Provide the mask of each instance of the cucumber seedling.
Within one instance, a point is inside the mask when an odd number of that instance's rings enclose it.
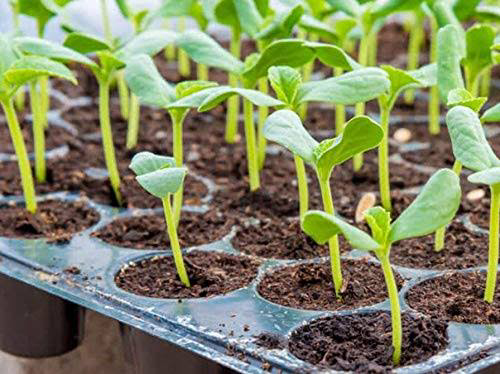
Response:
[[[82,54],[95,53],[100,63],[90,67],[97,80],[99,87],[99,118],[105,159],[110,181],[116,201],[118,205],[122,205],[122,199],[120,189],[120,175],[116,161],[109,110],[109,92],[110,84],[116,72],[125,67],[127,59],[138,54],[148,54],[152,55],[157,53],[163,49],[165,45],[173,42],[177,34],[166,31],[152,30],[143,32],[118,49],[114,48],[105,41],[98,37],[82,33],[76,32],[69,34],[64,41],[64,45]]]
[[[13,101],[15,94],[20,87],[27,83],[38,80],[42,76],[53,76],[69,80],[76,85],[76,79],[68,68],[62,64],[40,56],[21,56],[11,40],[6,36],[0,33],[0,49],[2,52],[0,55],[0,102],[6,118],[9,131],[20,169],[22,187],[27,211],[32,213],[36,212],[37,206],[33,178],[29,160]]]
[[[323,244],[339,234],[343,235],[354,249],[374,252],[381,264],[388,292],[391,308],[393,357],[393,365],[399,365],[401,356],[402,342],[402,335],[401,312],[397,287],[390,263],[390,252],[392,244],[401,240],[424,236],[433,232],[438,228],[450,222],[456,214],[460,203],[461,193],[459,178],[450,169],[441,169],[432,176],[412,203],[395,221],[391,222],[390,212],[379,206],[368,209],[364,214],[364,218],[371,231],[371,236],[330,213],[318,211],[310,211],[306,213],[302,221],[302,229],[318,243]]]
[[[500,160],[489,145],[484,133],[478,114],[473,110],[468,107],[458,105],[449,110],[446,117],[446,121],[451,139],[454,156],[461,164],[476,173],[469,176],[468,180],[473,183],[484,184],[490,187],[491,194],[490,217],[489,241],[488,269],[484,300],[492,304],[496,286],[497,272],[499,253],[499,225],[500,203]]]
[[[132,91],[143,103],[167,110],[171,118],[173,135],[173,152],[177,167],[183,166],[183,145],[182,132],[184,119],[188,113],[190,108],[171,108],[167,109],[168,105],[182,98],[208,88],[218,85],[214,82],[200,81],[187,81],[179,83],[175,88],[171,86],[166,82],[158,71],[151,57],[143,54],[135,56],[128,60],[127,66],[125,69],[125,75],[127,83]],[[183,186],[182,183],[174,198],[174,221],[177,225],[179,221],[183,197]],[[133,134],[136,143],[137,141],[137,132]]]
[[[282,109],[271,114],[266,121],[264,128],[264,133],[267,139],[283,146],[314,168],[319,182],[324,209],[328,214],[334,214],[334,206],[331,192],[330,179],[335,166],[345,162],[359,152],[375,148],[383,138],[383,130],[379,125],[366,116],[357,116],[350,120],[346,125],[342,134],[334,138],[323,140],[320,144],[306,131],[298,115],[294,112],[286,109]],[[329,241],[331,267],[336,296],[340,298],[340,291],[342,287],[342,276],[338,238],[332,235]],[[301,201],[301,210],[307,209],[307,201]]]
[[[182,253],[177,234],[177,229],[172,209],[171,200],[172,194],[176,193],[182,185],[187,172],[187,167],[176,167],[176,161],[171,157],[156,155],[150,152],[140,152],[134,156],[130,164],[130,167],[136,175],[136,179],[141,186],[150,194],[161,199],[162,201],[166,224],[177,273],[181,281],[186,287],[190,287],[189,279],[184,264]]]

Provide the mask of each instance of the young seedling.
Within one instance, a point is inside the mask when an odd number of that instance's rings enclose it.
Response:
[[[483,130],[478,114],[470,108],[462,106],[456,106],[449,110],[446,117],[446,121],[451,139],[454,156],[462,165],[476,173],[469,176],[468,180],[473,183],[485,184],[490,186],[491,194],[488,269],[484,300],[492,304],[496,286],[497,271],[499,255],[499,225],[500,203],[500,160],[495,154],[488,143]]]
[[[174,88],[169,85],[163,78],[156,68],[152,59],[148,56],[143,54],[135,56],[128,60],[127,66],[125,69],[125,75],[127,83],[132,91],[143,103],[168,110],[171,119],[173,132],[173,153],[177,168],[183,166],[183,152],[182,131],[184,119],[188,113],[190,108],[175,108],[167,109],[170,104],[178,100],[195,93],[217,85],[216,83],[204,81],[187,81],[180,83]],[[183,197],[183,184],[174,195],[174,221],[177,225],[179,221]],[[135,137],[137,140],[137,133]]]
[[[39,56],[49,58],[61,62],[77,62],[87,66],[97,66],[94,62],[88,58],[70,49],[49,41],[37,38],[27,37],[16,37],[13,41],[16,48],[24,54],[32,56]],[[41,96],[37,89],[37,81],[33,80],[29,82],[30,101],[32,112],[33,131],[35,159],[35,174],[37,182],[44,183],[46,180],[45,143],[45,129],[43,107]]]
[[[54,76],[68,80],[76,84],[76,80],[71,72],[63,65],[59,63],[40,56],[20,56],[13,43],[4,35],[0,33],[0,49],[2,52],[0,56],[0,102],[4,111],[11,138],[18,162],[21,176],[21,181],[27,210],[32,213],[36,212],[37,205],[32,174],[29,160],[21,130],[13,103],[13,98],[17,90],[25,84],[36,80],[41,76]]]
[[[264,126],[264,133],[267,139],[282,145],[315,169],[319,183],[325,212],[335,214],[330,185],[330,179],[335,166],[340,164],[351,158],[360,151],[365,151],[376,147],[383,138],[383,130],[379,125],[366,116],[358,116],[350,120],[346,125],[342,134],[334,138],[324,140],[320,143],[313,139],[303,126],[299,116],[293,111],[282,109],[270,115]],[[329,241],[330,256],[332,275],[336,294],[339,298],[342,286],[342,275],[340,259],[339,245],[337,237],[332,235]],[[301,200],[301,217],[307,206],[307,201]]]
[[[149,152],[140,152],[134,156],[131,162],[130,167],[136,175],[136,179],[141,186],[150,194],[161,199],[163,206],[167,229],[177,273],[181,281],[186,287],[190,287],[189,279],[184,264],[182,253],[177,234],[177,228],[172,210],[171,201],[172,194],[176,193],[182,185],[188,169],[184,167],[177,167],[174,159],[170,157],[156,155]]]
[[[99,116],[105,161],[116,202],[120,205],[122,204],[122,199],[120,191],[120,177],[116,160],[110,120],[109,105],[109,89],[111,81],[116,71],[125,67],[127,61],[132,56],[142,53],[152,55],[157,53],[163,49],[165,45],[173,42],[176,38],[176,34],[166,31],[155,31],[146,31],[133,38],[121,48],[115,49],[105,41],[97,37],[82,33],[72,33],[67,36],[64,45],[82,54],[95,53],[99,60],[99,65],[89,67],[96,77],[99,87]]]
[[[374,252],[381,264],[388,292],[391,309],[393,357],[393,363],[396,367],[400,363],[402,344],[402,333],[401,314],[397,287],[390,263],[390,252],[392,244],[401,240],[425,236],[451,221],[457,212],[460,203],[461,193],[459,179],[451,170],[441,169],[432,176],[412,203],[392,224],[390,213],[383,208],[378,206],[370,209],[365,212],[364,218],[371,231],[370,235],[339,218],[331,214],[319,211],[310,211],[306,213],[302,221],[302,229],[318,243],[323,244],[338,234],[342,234],[353,248],[361,250]]]

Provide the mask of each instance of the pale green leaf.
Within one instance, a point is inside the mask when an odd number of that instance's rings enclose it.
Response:
[[[362,66],[359,64],[352,58],[343,50],[339,47],[334,45],[322,43],[314,42],[308,42],[304,45],[314,50],[318,59],[324,64],[331,67],[338,67],[344,70],[348,71],[361,68]]]
[[[466,90],[462,88],[457,88],[449,92],[448,97],[447,106],[452,107],[460,105],[461,106],[468,107],[476,112],[480,112],[479,111],[487,100],[487,97],[480,97],[476,98]]]
[[[466,31],[465,35],[466,39],[466,54],[463,60],[463,64],[468,73],[470,82],[474,82],[479,76],[484,69],[492,65],[493,63],[491,48],[494,44],[495,34],[493,27],[486,25],[474,25]]]
[[[175,159],[172,157],[157,155],[153,153],[147,151],[138,153],[132,158],[129,168],[138,176],[153,172],[154,171],[166,168],[174,167],[176,164]]]
[[[385,17],[391,14],[404,11],[412,10],[418,8],[424,0],[386,0],[388,1],[376,3],[376,6],[372,10],[374,17],[377,18]]]
[[[83,54],[93,53],[99,51],[107,50],[111,50],[111,46],[107,44],[107,42],[102,39],[98,37],[78,32],[73,32],[68,35],[65,40],[63,44],[64,46]]]
[[[304,29],[310,34],[316,35],[322,39],[331,43],[336,43],[339,39],[337,35],[331,27],[331,26],[326,23],[322,22],[311,16],[307,15],[303,15],[300,20],[299,24],[300,28]]]
[[[489,169],[474,173],[468,177],[468,180],[473,183],[480,184],[492,185],[496,185],[500,184],[500,167],[498,166]]]
[[[390,232],[391,220],[390,213],[383,208],[379,206],[368,209],[364,214],[364,219],[370,227],[372,233],[372,237],[380,244],[385,244],[388,236]]]
[[[68,80],[77,85],[77,81],[72,72],[64,65],[58,62],[43,57],[35,56],[24,56],[14,62],[4,74],[5,80],[10,84],[19,86],[41,76],[52,76]]]
[[[497,103],[496,105],[492,107],[485,111],[481,118],[482,123],[495,122],[500,122],[500,103]]]
[[[348,15],[354,17],[358,17],[361,13],[361,8],[359,4],[356,0],[327,0],[328,3],[333,7],[342,11]]]
[[[296,98],[301,82],[301,77],[299,71],[287,66],[277,66],[269,68],[268,72],[268,78],[279,100],[280,100],[292,107],[294,107]]]
[[[143,188],[152,195],[161,198],[165,198],[178,191],[182,184],[187,173],[187,169],[183,167],[172,167],[157,170],[143,175],[137,176],[136,179]]]
[[[285,105],[284,103],[258,91],[250,89],[237,88],[226,86],[221,86],[219,91],[210,91],[209,94],[200,106],[199,105],[198,111],[202,112],[210,110],[230,97],[236,95],[242,96],[245,99],[257,106],[264,106],[268,107]]]
[[[460,62],[462,57],[462,53],[460,49],[459,34],[456,27],[452,25],[448,25],[438,31],[437,40],[438,45],[437,58],[437,81],[440,95],[443,101],[447,100],[448,95],[451,90],[459,88],[464,88]]]
[[[216,82],[205,81],[201,80],[195,80],[191,81],[184,81],[177,84],[175,88],[175,94],[176,98],[181,98],[186,97],[200,91],[204,90],[218,86]]]
[[[277,39],[285,38],[289,38],[291,36],[294,26],[298,23],[304,12],[303,8],[299,3],[297,5],[285,12],[281,12],[276,15],[270,24],[262,29],[255,37],[256,39],[269,41]]]
[[[165,30],[147,30],[134,37],[115,53],[119,59],[126,60],[138,54],[146,54],[152,56],[164,49],[166,45],[173,44],[177,38],[177,33]]]

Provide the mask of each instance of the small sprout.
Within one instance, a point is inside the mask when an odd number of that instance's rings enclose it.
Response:
[[[135,155],[131,162],[130,167],[136,175],[136,179],[141,186],[149,193],[162,200],[169,238],[176,268],[179,278],[186,287],[191,287],[185,267],[178,239],[176,226],[171,204],[171,198],[172,194],[176,193],[182,185],[187,172],[186,167],[177,167],[174,158],[170,157],[156,155],[150,152],[142,152]]]
[[[489,185],[491,192],[490,218],[489,239],[489,252],[488,269],[484,299],[489,303],[493,303],[493,297],[495,292],[499,254],[499,226],[500,204],[500,160],[489,145],[477,113],[468,107],[460,106],[456,106],[449,110],[446,117],[446,121],[451,139],[454,156],[461,164],[476,173],[469,176],[468,180],[473,183]]]
[[[399,128],[399,129],[395,131],[393,136],[394,140],[401,144],[402,144],[406,143],[410,141],[412,137],[412,133],[409,129],[405,128]]]
[[[368,210],[365,214],[365,220],[371,230],[371,236],[332,214],[319,211],[309,211],[302,220],[302,229],[318,243],[323,244],[338,234],[342,234],[353,248],[374,252],[381,264],[388,290],[391,308],[392,326],[393,364],[399,365],[401,356],[402,342],[402,334],[401,315],[398,292],[389,259],[392,244],[401,240],[424,236],[449,223],[455,215],[459,207],[461,195],[460,185],[458,176],[448,169],[441,169],[431,177],[415,200],[395,221],[391,222],[390,213],[381,207],[375,207]]]
[[[275,112],[268,117],[264,126],[264,135],[268,140],[273,141],[283,146],[309,164],[315,169],[320,186],[324,210],[330,214],[334,214],[334,209],[330,184],[330,178],[335,166],[340,164],[352,158],[356,153],[374,148],[378,145],[383,137],[383,130],[379,125],[366,116],[359,116],[352,119],[347,123],[342,134],[334,138],[323,140],[320,144],[306,131],[298,115],[292,111],[284,109]],[[332,273],[336,294],[339,298],[343,282],[340,261],[338,238],[334,235],[329,241]],[[300,211],[304,209],[303,204]]]
[[[365,213],[370,209],[375,206],[376,201],[376,197],[374,193],[370,192],[363,194],[363,195],[358,203],[355,213],[355,222],[357,223],[361,223],[364,219]]]

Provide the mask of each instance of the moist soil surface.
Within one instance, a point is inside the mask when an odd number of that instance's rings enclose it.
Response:
[[[123,268],[115,275],[115,282],[118,287],[126,291],[137,295],[158,298],[204,298],[224,294],[246,286],[255,278],[259,264],[257,260],[246,257],[211,251],[193,251],[183,256],[186,269],[191,284],[189,288],[183,285],[179,278],[174,263],[172,256],[158,256],[146,259]]]
[[[346,315],[348,316],[332,316],[318,319],[303,326],[292,333],[289,343],[289,349],[292,354],[303,360],[323,368],[360,373],[389,373],[393,367],[392,361],[391,320],[389,313],[378,312],[377,313]],[[411,313],[403,313],[402,318],[403,337],[402,346],[401,367],[424,361],[446,348],[448,341],[446,322]]]
[[[70,239],[71,235],[83,230],[97,223],[100,217],[97,211],[89,207],[85,201],[67,202],[56,200],[49,200],[38,203],[36,214],[32,214],[27,211],[23,205],[10,204],[2,206],[0,210],[0,236],[6,237],[31,239],[42,238],[46,238],[54,242],[64,242]]]
[[[482,271],[474,271],[472,272],[451,272],[435,278],[430,279],[418,284],[409,290],[406,296],[406,299],[410,307],[435,319],[465,323],[482,324],[496,324],[500,323],[500,293],[498,289],[495,293],[493,303],[489,304],[483,300],[486,278],[486,272]]]
[[[108,243],[118,246],[139,249],[165,249],[170,248],[170,243],[166,229],[165,216],[158,214],[153,215],[142,215],[116,219],[92,235]],[[185,248],[210,243],[220,240],[229,233],[233,225],[233,222],[224,218],[214,210],[212,210],[204,214],[187,212],[182,212],[179,224],[178,231],[179,240],[181,248]]]
[[[401,241],[393,245],[390,256],[391,263],[411,268],[437,269],[441,270],[448,269],[463,269],[485,265],[488,261],[488,239],[487,235],[477,234],[470,231],[461,223],[455,220],[446,230],[445,247],[437,253],[434,249],[434,235],[430,235],[422,238],[410,239]]]
[[[311,263],[288,266],[270,270],[258,284],[257,290],[260,295],[267,300],[277,304],[299,309],[314,310],[341,310],[352,309],[376,304],[387,299],[387,292],[383,275],[380,265],[370,262],[366,259],[342,261],[343,281],[341,292],[341,299],[336,299],[329,261],[318,263]],[[395,273],[398,289],[403,285],[403,279],[399,274]]]
[[[318,245],[309,237],[302,232],[299,221],[295,219],[288,220],[283,218],[282,220],[265,220],[255,224],[249,223],[240,225],[234,237],[231,242],[234,248],[247,254],[265,258],[288,259],[309,259],[328,255],[328,245]],[[341,249],[346,249],[346,244]]]

